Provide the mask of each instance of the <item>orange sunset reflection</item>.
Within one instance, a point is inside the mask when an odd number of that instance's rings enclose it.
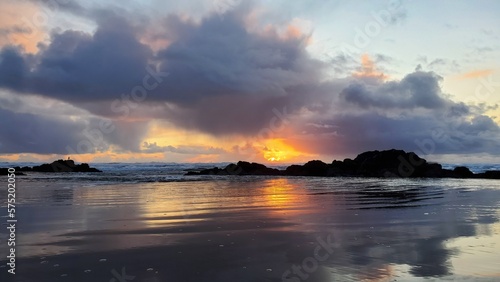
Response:
[[[298,202],[299,198],[295,191],[294,187],[289,184],[287,179],[279,178],[277,179],[270,179],[266,181],[267,186],[264,187],[264,192],[266,203],[269,206],[275,208],[285,208],[289,206],[293,205]]]
[[[143,185],[141,191],[148,190],[144,195],[150,195],[140,199],[143,203],[140,218],[148,227],[171,226],[178,226],[208,219],[216,214],[220,214],[220,219],[241,216],[246,216],[249,210],[261,213],[262,217],[292,215],[297,216],[304,212],[303,207],[308,205],[309,198],[304,196],[300,188],[284,178],[259,179],[256,183],[243,183],[237,188],[232,187],[231,181],[210,181],[151,184]],[[224,206],[224,210],[227,214],[220,213],[220,206]],[[198,187],[193,190],[193,186]]]

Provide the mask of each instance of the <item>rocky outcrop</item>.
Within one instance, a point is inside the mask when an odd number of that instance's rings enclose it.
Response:
[[[74,160],[58,160],[48,164],[43,164],[39,166],[29,167],[15,167],[16,174],[20,174],[17,172],[48,172],[52,173],[57,172],[102,172],[95,168],[90,167],[88,164],[84,163],[80,164],[75,164]],[[8,169],[0,169],[0,174],[2,174],[2,171]]]
[[[279,169],[269,168],[262,164],[257,163],[253,163],[242,161],[240,161],[236,164],[229,164],[224,168],[220,168],[216,167],[214,168],[201,170],[197,172],[198,171],[190,171],[185,175],[281,175],[283,174]]]
[[[360,154],[354,159],[346,159],[342,161],[335,160],[330,164],[317,160],[310,161],[303,165],[291,165],[284,170],[280,170],[269,168],[262,164],[245,162],[240,161],[236,164],[231,164],[223,168],[215,168],[198,171],[190,171],[186,175],[276,175],[299,176],[321,176],[325,177],[332,176],[373,177],[415,177],[438,178],[485,178],[500,179],[500,171],[490,171],[485,173],[477,174],[472,173],[468,168],[461,166],[457,167],[453,170],[443,169],[441,164],[434,163],[430,163],[413,152],[408,152],[393,149],[384,151],[371,151]]]
[[[484,173],[476,174],[475,177],[478,178],[495,179],[500,179],[500,171],[487,171]]]
[[[8,168],[0,168],[0,175],[6,175],[10,174],[10,171],[9,173]],[[15,175],[23,175],[25,174],[16,170],[15,173]]]
[[[287,167],[284,173],[286,175],[291,175],[312,176],[330,176],[331,172],[331,169],[329,165],[321,161],[317,160],[312,160],[301,166],[302,165],[294,165]]]

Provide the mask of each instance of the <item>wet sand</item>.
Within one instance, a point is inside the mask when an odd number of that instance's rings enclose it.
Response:
[[[18,182],[18,240],[20,245],[17,252],[18,260],[15,277],[6,273],[6,267],[0,268],[0,281],[265,281],[498,281],[500,277],[500,180],[408,180],[396,179],[235,177],[205,181],[87,186],[76,183]]]

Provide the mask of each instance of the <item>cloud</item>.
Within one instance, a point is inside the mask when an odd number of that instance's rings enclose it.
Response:
[[[17,25],[12,25],[14,26],[0,28],[0,36],[7,36],[11,34],[28,34],[32,31],[31,30],[30,28]]]
[[[0,109],[0,154],[26,153],[49,154],[87,154],[112,150],[116,152],[140,152],[139,144],[146,134],[148,128],[145,123],[135,122],[119,123],[96,118],[86,119],[75,119],[68,116],[48,116],[25,113],[16,113],[4,109]],[[104,122],[111,124],[113,129],[108,132],[99,131],[100,125]]]
[[[0,154],[23,153],[56,154],[67,154],[66,146],[77,143],[84,138],[82,133],[85,128],[85,124],[80,122],[75,122],[63,117],[58,118],[54,117],[48,117],[25,113],[15,113],[4,109],[0,109]]]
[[[394,118],[372,113],[363,114],[340,115],[321,122],[333,126],[333,129],[325,130],[312,129],[308,127],[303,128],[310,132],[297,142],[299,148],[305,151],[328,155],[355,155],[361,151],[397,148],[418,152],[422,155],[433,154],[459,154],[465,152],[473,153],[485,151],[500,154],[500,147],[496,141],[500,134],[498,125],[494,124],[489,117],[476,118],[469,122],[465,121],[455,124],[449,120],[442,120],[437,116],[430,116],[414,115]]]
[[[7,0],[0,2],[0,9],[2,12],[2,16],[0,19],[0,47],[6,46],[11,44],[20,46],[29,52],[34,53],[38,50],[37,45],[39,42],[44,40],[46,34],[44,30],[36,30],[32,24],[28,25],[27,22],[40,12],[40,7],[27,1],[17,1]]]
[[[442,78],[431,72],[417,71],[406,76],[399,81],[375,82],[355,81],[341,91],[340,97],[332,106],[331,116],[317,115],[298,125],[295,131],[303,134],[292,137],[290,142],[298,148],[306,152],[329,155],[353,155],[366,150],[397,148],[418,152],[423,155],[432,154],[451,154],[487,152],[500,155],[500,146],[497,141],[500,136],[500,128],[491,118],[483,114],[487,109],[470,106],[450,100],[441,90],[439,83]]]
[[[55,100],[37,96],[21,96],[1,91],[0,96],[0,104],[1,116],[3,121],[0,142],[0,152],[5,153],[21,153],[26,152],[44,154],[80,154],[102,152],[110,150],[131,152],[139,152],[141,141],[149,131],[149,121],[119,120],[112,120],[95,116],[70,104]]]
[[[151,56],[151,52],[148,47],[138,42],[134,34],[133,28],[129,26],[125,20],[118,17],[109,16],[105,19],[101,19],[99,28],[92,36],[83,32],[70,30],[59,34],[54,34],[49,45],[43,46],[41,51],[35,56],[30,56],[17,49],[10,47],[4,48],[0,54],[0,71],[7,71],[8,76],[3,75],[0,79],[0,86],[15,90],[21,93],[36,93],[69,102],[96,101],[119,97],[120,93],[127,92],[139,83],[145,75],[148,60]]]
[[[284,124],[284,119],[290,120],[289,130],[274,133],[278,135],[304,151],[321,154],[356,153],[363,150],[395,147],[414,151],[439,128],[448,139],[435,146],[434,153],[479,152],[498,152],[498,125],[484,114],[486,108],[474,107],[452,101],[441,89],[442,78],[435,72],[415,71],[398,80],[379,71],[375,63],[390,63],[392,58],[379,54],[361,57],[361,69],[353,74],[358,59],[345,55],[331,57],[328,63],[312,57],[307,50],[312,35],[293,20],[260,24],[259,15],[250,2],[242,2],[219,14],[210,12],[199,19],[180,14],[170,14],[160,19],[147,18],[112,8],[93,9],[76,5],[60,7],[66,12],[92,19],[97,26],[94,33],[78,30],[53,30],[48,41],[40,43],[38,53],[28,53],[18,46],[5,46],[0,51],[0,87],[12,92],[21,100],[10,99],[9,103],[17,106],[16,110],[3,107],[2,114],[11,120],[19,120],[18,128],[31,128],[28,124],[33,122],[51,134],[33,130],[11,134],[26,141],[15,144],[11,137],[2,137],[2,152],[21,152],[64,153],[66,146],[74,146],[94,135],[91,151],[110,150],[147,153],[168,152],[183,154],[225,154],[224,150],[208,146],[160,146],[155,143],[143,143],[151,120],[162,120],[175,127],[217,136],[244,136],[250,140],[259,138],[263,130]],[[31,114],[18,108],[27,107],[22,97],[34,96],[67,104],[80,110],[74,119],[67,112],[52,116],[45,113]],[[423,56],[420,61],[433,69],[454,67],[454,61],[439,58],[432,61]],[[101,137],[96,130],[102,121],[111,122],[115,128]],[[138,101],[131,98],[137,89],[144,89],[145,99]],[[350,74],[342,78],[331,78],[329,63],[337,73]],[[399,23],[407,14],[401,10],[391,23]],[[143,33],[155,24],[154,33]],[[14,127],[3,128],[5,134]],[[41,144],[30,146],[34,140]]]
[[[439,85],[440,77],[431,72],[424,72],[418,71],[408,75],[398,82],[394,81],[382,84],[371,91],[364,83],[356,83],[352,84],[342,91],[340,95],[347,102],[365,108],[381,108],[383,109],[396,108],[410,109],[418,107],[432,109],[442,108],[448,101],[444,98]],[[370,62],[370,67],[367,71],[364,65],[366,75],[356,75],[357,77],[368,78],[381,78],[380,74],[375,74]]]
[[[172,145],[164,146],[158,146],[156,142],[152,143],[144,142],[143,144],[143,148],[140,152],[149,153],[161,153],[168,152],[180,154],[199,155],[211,155],[215,154],[216,155],[226,153],[225,149],[220,148],[201,146],[170,146]]]
[[[439,73],[443,75],[454,74],[460,71],[462,67],[455,59],[440,58],[436,58],[431,60],[426,56],[418,56],[416,61],[422,68],[422,66],[426,69]]]
[[[363,54],[361,58],[361,62],[362,66],[360,71],[354,73],[353,76],[359,78],[371,78],[384,80],[388,78],[388,76],[382,73],[377,71],[375,65],[374,61],[367,55],[369,54]],[[386,59],[385,57],[381,57],[381,59]]]
[[[305,49],[307,37],[295,31],[293,36],[282,37],[278,30],[271,26],[263,31],[250,31],[242,20],[240,12],[225,14],[223,19],[212,17],[205,19],[199,24],[184,21],[176,16],[170,16],[167,20],[168,37],[176,40],[167,48],[159,52],[158,57],[161,61],[163,69],[172,75],[171,79],[177,83],[166,83],[161,86],[167,99],[178,104],[185,104],[197,99],[220,95],[265,97],[286,95],[288,89],[312,81],[316,81],[321,69],[321,63],[309,57]]]
[[[3,69],[5,74],[0,79],[0,86],[22,93],[35,93],[68,102],[101,115],[111,117],[119,115],[111,105],[113,101],[130,93],[137,86],[142,84],[152,63],[158,63],[160,73],[169,73],[169,77],[157,87],[148,92],[146,106],[163,107],[163,113],[156,112],[155,118],[163,118],[181,126],[214,134],[255,134],[274,116],[273,109],[280,109],[288,105],[289,111],[298,110],[307,99],[299,97],[310,87],[314,88],[322,78],[323,63],[310,57],[306,50],[308,35],[302,33],[297,27],[288,25],[284,30],[270,25],[262,29],[248,28],[244,19],[249,12],[246,5],[226,13],[223,18],[211,15],[198,22],[175,15],[167,16],[163,23],[164,30],[163,39],[173,43],[155,54],[150,47],[140,42],[136,27],[123,18],[109,11],[97,20],[98,28],[94,34],[71,30],[53,34],[50,43],[43,46],[37,56],[31,56],[11,47],[3,49],[0,55],[0,73]],[[102,101],[111,104],[107,108],[102,106]]]
[[[483,77],[490,75],[495,71],[491,69],[484,69],[482,70],[477,70],[469,72],[459,75],[459,78],[462,79],[471,79]]]

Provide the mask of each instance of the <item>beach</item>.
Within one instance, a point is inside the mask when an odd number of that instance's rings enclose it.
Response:
[[[412,1],[390,0],[358,1],[288,1],[214,0],[168,1],[0,0],[0,282],[361,282],[500,281],[500,1]]]
[[[324,177],[268,177],[262,176],[186,177],[178,175],[158,181],[117,182],[107,173],[101,175],[65,174],[55,177],[35,174],[17,178],[18,215],[16,276],[7,273],[5,256],[2,250],[1,281],[316,281],[498,281],[500,257],[500,181],[475,179],[423,179]]]

